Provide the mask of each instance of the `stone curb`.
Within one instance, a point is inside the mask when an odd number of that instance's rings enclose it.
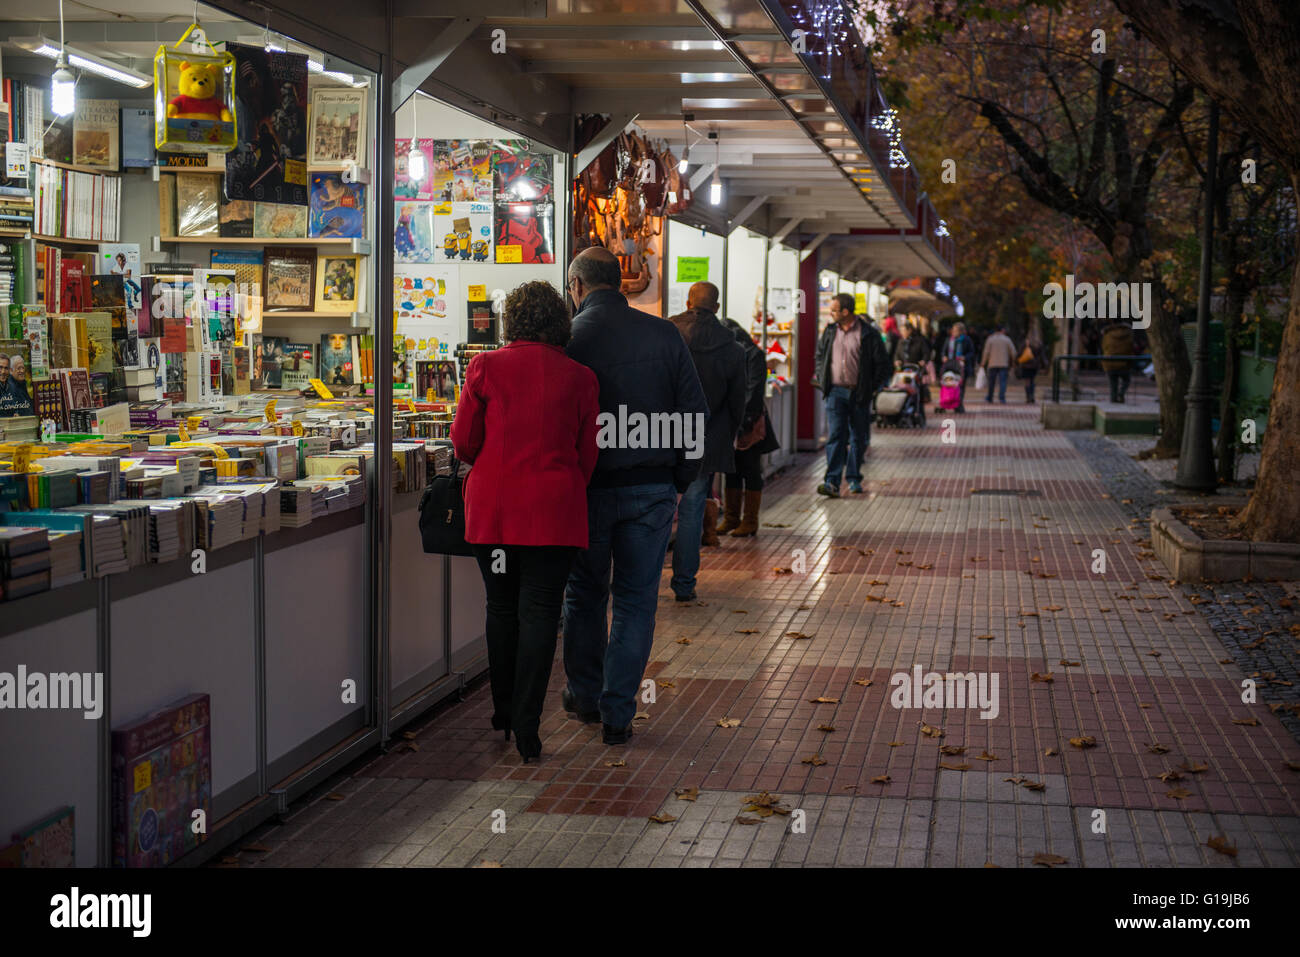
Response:
[[[1240,581],[1249,578],[1264,580],[1280,579],[1293,580],[1300,579],[1300,544],[1204,539],[1174,515],[1170,507],[1160,507],[1151,512],[1151,539],[1153,551],[1179,583],[1194,583],[1206,581]]]

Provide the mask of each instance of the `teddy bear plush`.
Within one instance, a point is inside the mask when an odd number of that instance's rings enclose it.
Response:
[[[222,101],[219,68],[214,64],[193,64],[187,61],[181,63],[178,84],[179,95],[168,101],[166,113],[168,118],[195,119],[228,122],[232,120],[231,114]]]

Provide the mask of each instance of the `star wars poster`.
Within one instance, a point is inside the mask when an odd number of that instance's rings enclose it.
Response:
[[[504,140],[493,143],[492,160],[494,196],[495,261],[499,263],[553,263],[555,259],[554,224],[553,161],[549,154],[535,151],[524,140]]]
[[[226,47],[236,56],[235,93],[238,103],[238,143],[226,157],[225,189],[228,200],[253,200],[303,206],[308,204],[306,161],[308,141],[307,121],[308,83],[307,56],[230,43]]]

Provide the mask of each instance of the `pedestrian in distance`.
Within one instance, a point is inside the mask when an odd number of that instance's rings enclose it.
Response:
[[[999,325],[993,334],[989,336],[985,342],[980,362],[988,376],[988,389],[985,402],[992,404],[995,388],[997,388],[999,401],[1005,405],[1008,373],[1016,358],[1016,352],[1011,339],[1006,335],[1004,326]]]

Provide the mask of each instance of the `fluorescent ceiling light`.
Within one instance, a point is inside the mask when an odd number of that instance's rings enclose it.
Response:
[[[68,65],[138,89],[151,86],[153,82],[152,78],[129,68],[116,65],[68,45],[65,50]],[[18,46],[35,54],[57,60],[60,52],[59,48],[42,37],[34,38],[14,38],[12,42]]]

